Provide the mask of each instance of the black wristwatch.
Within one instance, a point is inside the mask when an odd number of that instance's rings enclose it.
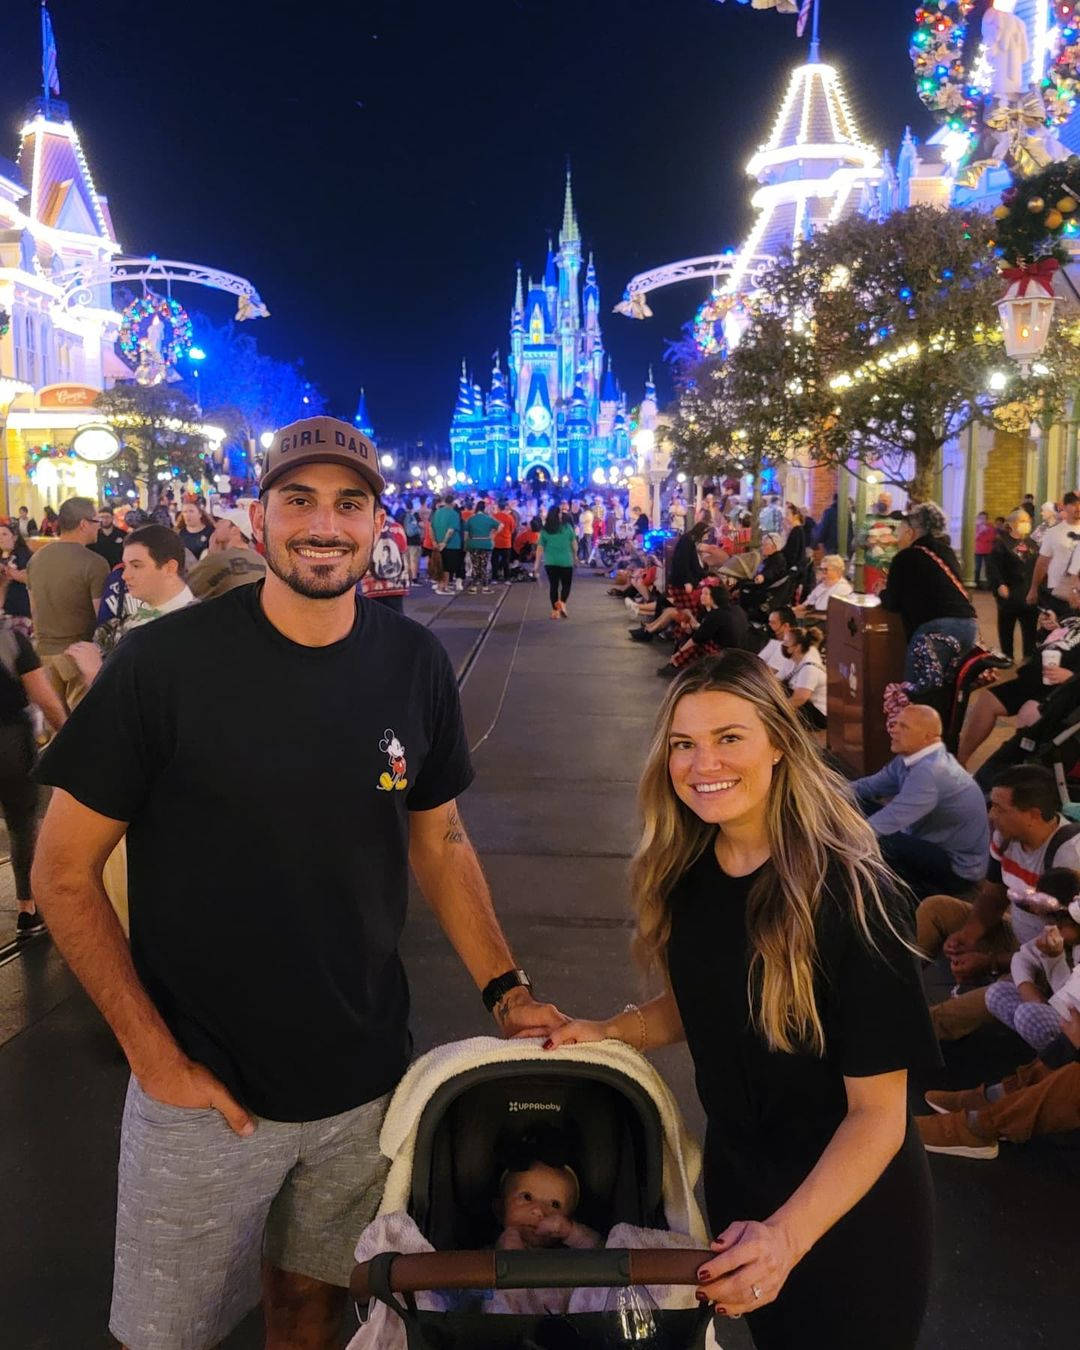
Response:
[[[482,992],[482,1000],[487,1011],[493,1014],[497,1005],[506,994],[516,987],[524,987],[528,990],[532,990],[532,983],[525,971],[521,969],[513,969],[492,979],[484,988]]]

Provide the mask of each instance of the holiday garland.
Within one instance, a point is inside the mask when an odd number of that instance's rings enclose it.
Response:
[[[977,0],[938,0],[920,6],[915,13],[916,29],[911,38],[910,53],[915,72],[917,93],[928,109],[953,130],[973,133],[988,98],[990,71],[975,50],[969,22]],[[1045,105],[1047,126],[1061,125],[1071,116],[1080,95],[1080,0],[1052,0],[1055,42],[1049,67],[1038,88]]]
[[[192,341],[192,325],[189,317],[181,305],[170,297],[148,293],[129,304],[123,311],[119,335],[120,350],[132,367],[139,363],[141,345],[150,324],[156,316],[164,325],[166,335],[161,344],[161,356],[168,365],[174,365],[190,348]]]
[[[723,293],[715,287],[708,298],[698,309],[693,320],[693,332],[695,343],[704,356],[726,355],[728,346],[724,326],[727,315],[742,304],[741,296],[731,293]]]
[[[1022,180],[1003,194],[1001,203],[992,213],[998,225],[995,235],[995,244],[1007,262],[1013,266],[1031,262],[1048,255],[1063,263],[1069,260],[1069,255],[1060,239],[1080,235],[1080,157],[1072,156],[1049,166],[1040,173]]]

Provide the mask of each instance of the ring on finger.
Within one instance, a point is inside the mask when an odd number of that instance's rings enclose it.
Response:
[[[754,1300],[759,1301],[762,1295],[762,1290],[756,1283],[751,1286],[751,1292]]]

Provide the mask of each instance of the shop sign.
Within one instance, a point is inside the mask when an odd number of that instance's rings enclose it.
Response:
[[[37,391],[37,406],[40,411],[61,411],[84,410],[93,408],[102,391],[83,384],[64,383],[46,386]]]

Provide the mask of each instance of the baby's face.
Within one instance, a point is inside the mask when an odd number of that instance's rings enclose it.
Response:
[[[575,1188],[572,1178],[567,1171],[542,1164],[536,1164],[525,1171],[514,1173],[506,1178],[503,1205],[503,1222],[505,1227],[518,1229],[527,1245],[545,1245],[545,1239],[535,1230],[543,1220],[557,1216],[570,1219],[574,1211]]]

